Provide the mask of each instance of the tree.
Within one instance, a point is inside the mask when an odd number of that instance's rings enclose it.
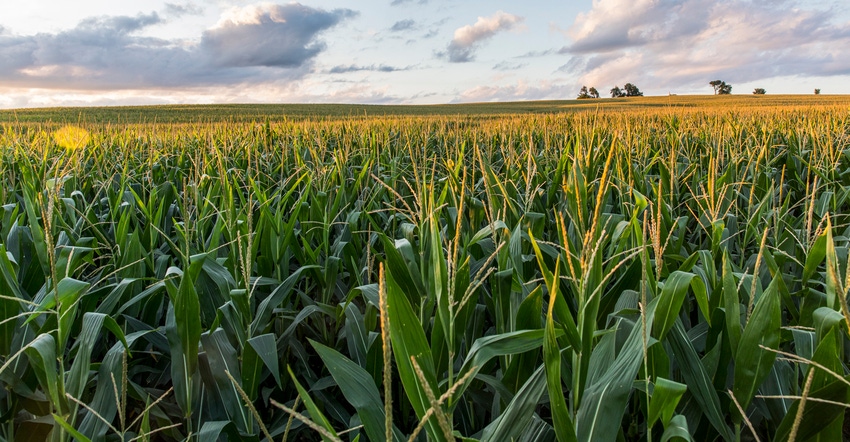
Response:
[[[626,96],[624,91],[617,86],[616,86],[610,90],[611,97],[614,98],[618,98]]]
[[[717,95],[719,89],[722,84],[726,84],[722,81],[720,80],[714,80],[709,82],[709,84],[712,86],[714,90],[714,94]]]
[[[820,95],[821,91],[821,89],[817,88],[813,90],[815,95]]]
[[[580,92],[577,97],[579,99],[584,99],[591,98],[589,94],[588,93],[588,89],[586,86],[582,86]]]
[[[600,96],[600,94],[599,93],[595,87],[591,87],[588,92],[591,98],[599,98]]]
[[[643,94],[638,88],[638,87],[633,84],[629,83],[624,84],[625,96],[630,97],[643,96]]]
[[[708,83],[713,87],[715,95],[726,95],[731,94],[732,85],[724,83],[726,82],[719,80],[715,80]]]
[[[766,90],[763,88],[755,88],[753,92],[754,95],[762,95],[766,94]]]

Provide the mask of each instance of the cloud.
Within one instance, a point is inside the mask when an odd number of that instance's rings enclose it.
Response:
[[[453,102],[491,102],[550,99],[570,99],[574,97],[574,92],[567,89],[564,81],[557,80],[553,79],[536,82],[532,85],[527,81],[523,80],[513,84],[497,86],[477,86],[462,92]]]
[[[20,108],[70,106],[105,106],[128,105],[180,104],[243,103],[340,103],[385,104],[406,102],[404,98],[391,94],[389,86],[375,87],[363,83],[353,84],[329,84],[323,80],[300,79],[300,80],[258,85],[250,87],[215,86],[193,88],[106,91],[62,91],[38,89],[20,89],[0,87],[0,108]]]
[[[398,32],[411,29],[416,26],[416,22],[411,19],[405,19],[407,20],[396,21],[390,29],[393,32]]]
[[[86,19],[71,29],[52,34],[20,35],[0,34],[0,81],[5,86],[84,90],[139,89],[190,87],[252,83],[301,78],[310,71],[311,62],[326,47],[318,37],[322,32],[355,15],[354,11],[343,9],[328,11],[293,3],[286,5],[267,4],[232,9],[225,14],[216,26],[205,31],[196,44],[139,36],[139,31],[165,21],[156,13],[127,16],[95,17]]]
[[[392,72],[409,70],[411,67],[396,67],[382,64],[376,65],[375,64],[369,65],[340,65],[332,67],[327,73],[338,74],[363,71],[388,72]]]
[[[568,32],[573,41],[560,52],[572,54],[574,58],[561,69],[579,75],[581,83],[607,86],[630,81],[645,87],[665,90],[677,87],[706,87],[709,80],[720,78],[730,83],[745,82],[787,75],[815,76],[850,75],[850,62],[844,48],[850,47],[850,27],[846,24],[834,24],[832,11],[807,8],[803,2],[752,0],[594,0],[592,10],[578,15]]]
[[[548,49],[546,50],[533,50],[520,55],[513,58],[534,58],[543,57],[559,53],[556,49]]]
[[[474,52],[481,43],[491,38],[498,33],[503,31],[510,30],[523,21],[523,17],[503,12],[499,11],[489,17],[479,17],[474,25],[467,25],[455,30],[453,38],[447,48],[445,55],[447,55],[450,62],[468,62],[474,60]]]
[[[350,10],[322,11],[298,4],[289,4],[285,6],[264,4],[242,8],[234,8],[221,20],[217,26],[204,32],[200,46],[211,54],[218,65],[230,67],[254,67],[258,66],[291,68],[300,66],[323,50],[326,45],[314,40],[317,34],[337,24],[341,20],[357,14]]]
[[[512,63],[514,62],[503,61],[493,66],[494,70],[502,71],[506,71],[517,70],[527,66],[527,63]]]
[[[165,3],[165,12],[171,17],[180,17],[186,15],[199,15],[203,13],[203,8],[200,7],[193,2],[189,2],[185,4]]]
[[[414,1],[412,0],[394,0],[389,4],[392,6],[397,6],[402,5],[407,3],[411,3]],[[428,3],[428,0],[418,0],[417,3],[420,4],[424,4]]]

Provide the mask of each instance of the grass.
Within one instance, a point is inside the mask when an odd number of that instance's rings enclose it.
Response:
[[[377,108],[302,106],[163,107],[20,111],[3,113],[0,148],[0,440],[455,440],[776,440],[841,439],[848,396],[847,360],[850,223],[850,115],[845,97],[767,97],[664,97],[590,101]]]

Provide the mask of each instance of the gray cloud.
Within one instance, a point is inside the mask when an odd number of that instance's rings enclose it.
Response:
[[[394,0],[389,4],[392,6],[397,6],[402,5],[407,3],[411,3],[414,1],[412,0]],[[425,4],[428,3],[428,0],[419,0],[415,3],[421,4]]]
[[[543,57],[551,55],[558,53],[559,52],[553,49],[546,50],[533,50],[520,55],[513,58],[532,58]]]
[[[393,32],[398,32],[411,29],[416,26],[416,22],[410,18],[405,20],[401,20],[394,23],[390,30]]]
[[[254,7],[252,18],[246,22],[229,20],[225,21],[215,28],[205,31],[202,38],[201,47],[209,52],[219,65],[230,67],[245,67],[258,66],[291,68],[299,66],[319,53],[325,48],[325,44],[315,41],[316,34],[337,24],[340,20],[357,15],[352,10],[337,10],[326,12],[298,4],[289,4],[285,6]]]
[[[312,60],[326,47],[317,37],[322,32],[357,13],[346,9],[327,11],[294,3],[283,6],[266,4],[234,10],[214,27],[204,32],[198,44],[190,44],[136,35],[141,30],[165,21],[156,13],[133,16],[97,17],[85,19],[74,28],[53,34],[20,35],[0,34],[0,81],[6,86],[95,90],[223,85],[299,78],[309,72]]]
[[[753,81],[779,76],[803,75],[822,76],[850,74],[850,62],[844,48],[850,47],[850,26],[833,23],[833,11],[813,9],[803,2],[751,0],[661,0],[652,2],[625,0],[597,0],[590,11],[578,15],[569,32],[573,42],[560,51],[574,56],[561,70],[580,75],[580,82],[588,84],[611,85],[629,81],[663,90],[685,86],[699,86],[716,77],[733,83]]]
[[[203,13],[203,8],[199,6],[192,2],[189,2],[185,4],[169,3],[165,3],[165,13],[172,17],[180,17],[186,15],[199,15]]]
[[[405,71],[410,69],[410,67],[396,67],[382,64],[376,65],[375,64],[369,65],[340,65],[332,67],[327,73],[338,74],[346,73],[363,71],[388,72]]]
[[[494,70],[502,71],[506,71],[517,70],[527,66],[527,63],[516,63],[504,61],[493,66]]]
[[[503,31],[510,30],[523,21],[523,17],[499,11],[489,17],[479,17],[475,24],[463,26],[455,31],[452,41],[449,44],[445,53],[438,54],[447,56],[450,62],[468,62],[473,60],[475,51],[482,42],[491,38],[498,33]]]
[[[423,34],[422,37],[424,39],[429,39],[435,37],[439,34],[439,30],[437,29],[430,29],[427,33]]]

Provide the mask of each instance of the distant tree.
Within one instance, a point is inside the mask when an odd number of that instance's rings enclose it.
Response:
[[[725,83],[725,81],[715,80],[708,83],[713,87],[715,95],[726,95],[731,94],[732,85]]]
[[[643,94],[638,88],[638,87],[633,84],[629,83],[624,84],[625,96],[630,97],[643,96]]]
[[[726,83],[720,80],[714,80],[709,82],[709,84],[713,87],[714,91],[714,94],[717,95],[720,87],[722,87],[720,86]]]
[[[586,99],[591,98],[588,92],[588,88],[586,86],[582,86],[582,87],[577,97],[579,99]]]
[[[588,92],[590,97],[593,98],[598,98],[601,96],[595,87],[591,87]]]
[[[815,95],[820,95],[821,91],[821,89],[817,88],[813,90]]]
[[[618,98],[626,96],[625,92],[617,86],[616,86],[610,90],[611,97],[614,98]]]
[[[755,88],[753,92],[754,95],[762,95],[766,94],[766,90],[763,88]]]

